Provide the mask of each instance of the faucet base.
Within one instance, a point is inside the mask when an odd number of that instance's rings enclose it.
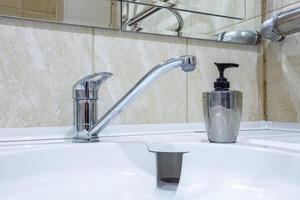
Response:
[[[73,137],[72,142],[77,143],[88,143],[99,142],[100,141],[98,137],[87,138]]]

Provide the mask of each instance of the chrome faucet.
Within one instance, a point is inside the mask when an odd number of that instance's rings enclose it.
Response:
[[[113,119],[118,115],[143,91],[155,80],[167,72],[175,68],[180,67],[185,72],[189,72],[194,70],[196,66],[196,60],[195,56],[189,55],[168,59],[167,61],[158,65],[148,72],[140,81],[135,84],[131,90],[126,94],[116,103],[97,121],[97,111],[98,89],[103,82],[113,75],[107,72],[96,73],[85,77],[76,83],[73,87],[74,113],[74,131],[73,142],[95,142],[99,141],[98,133],[106,127],[112,119]]]

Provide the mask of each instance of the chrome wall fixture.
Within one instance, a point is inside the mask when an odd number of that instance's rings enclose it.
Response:
[[[240,31],[229,31],[218,34],[215,39],[218,41],[228,42],[235,43],[246,44],[251,45],[255,45],[259,44],[261,40],[261,36],[259,32],[247,30],[242,30]]]
[[[264,22],[261,28],[261,33],[262,37],[273,41],[281,41],[287,36],[294,33],[300,32],[300,7],[292,9],[282,12],[275,16],[269,19]]]

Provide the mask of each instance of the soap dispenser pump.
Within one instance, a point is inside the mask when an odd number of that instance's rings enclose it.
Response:
[[[234,90],[230,90],[230,82],[224,77],[224,73],[225,69],[230,68],[236,68],[240,65],[233,63],[214,63],[217,67],[219,72],[219,76],[214,83],[214,90],[210,92],[203,92],[203,109],[205,125],[207,132],[209,141],[215,143],[235,143],[237,139],[239,130],[242,113],[242,92]]]

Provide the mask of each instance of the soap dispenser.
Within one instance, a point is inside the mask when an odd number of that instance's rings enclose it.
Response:
[[[207,131],[209,142],[218,143],[235,143],[238,135],[242,113],[242,92],[233,90],[230,90],[230,82],[224,77],[224,73],[225,69],[230,68],[236,68],[240,65],[232,63],[215,63],[218,69],[220,77],[214,83],[214,91],[208,92],[203,92],[203,109],[205,125]]]

